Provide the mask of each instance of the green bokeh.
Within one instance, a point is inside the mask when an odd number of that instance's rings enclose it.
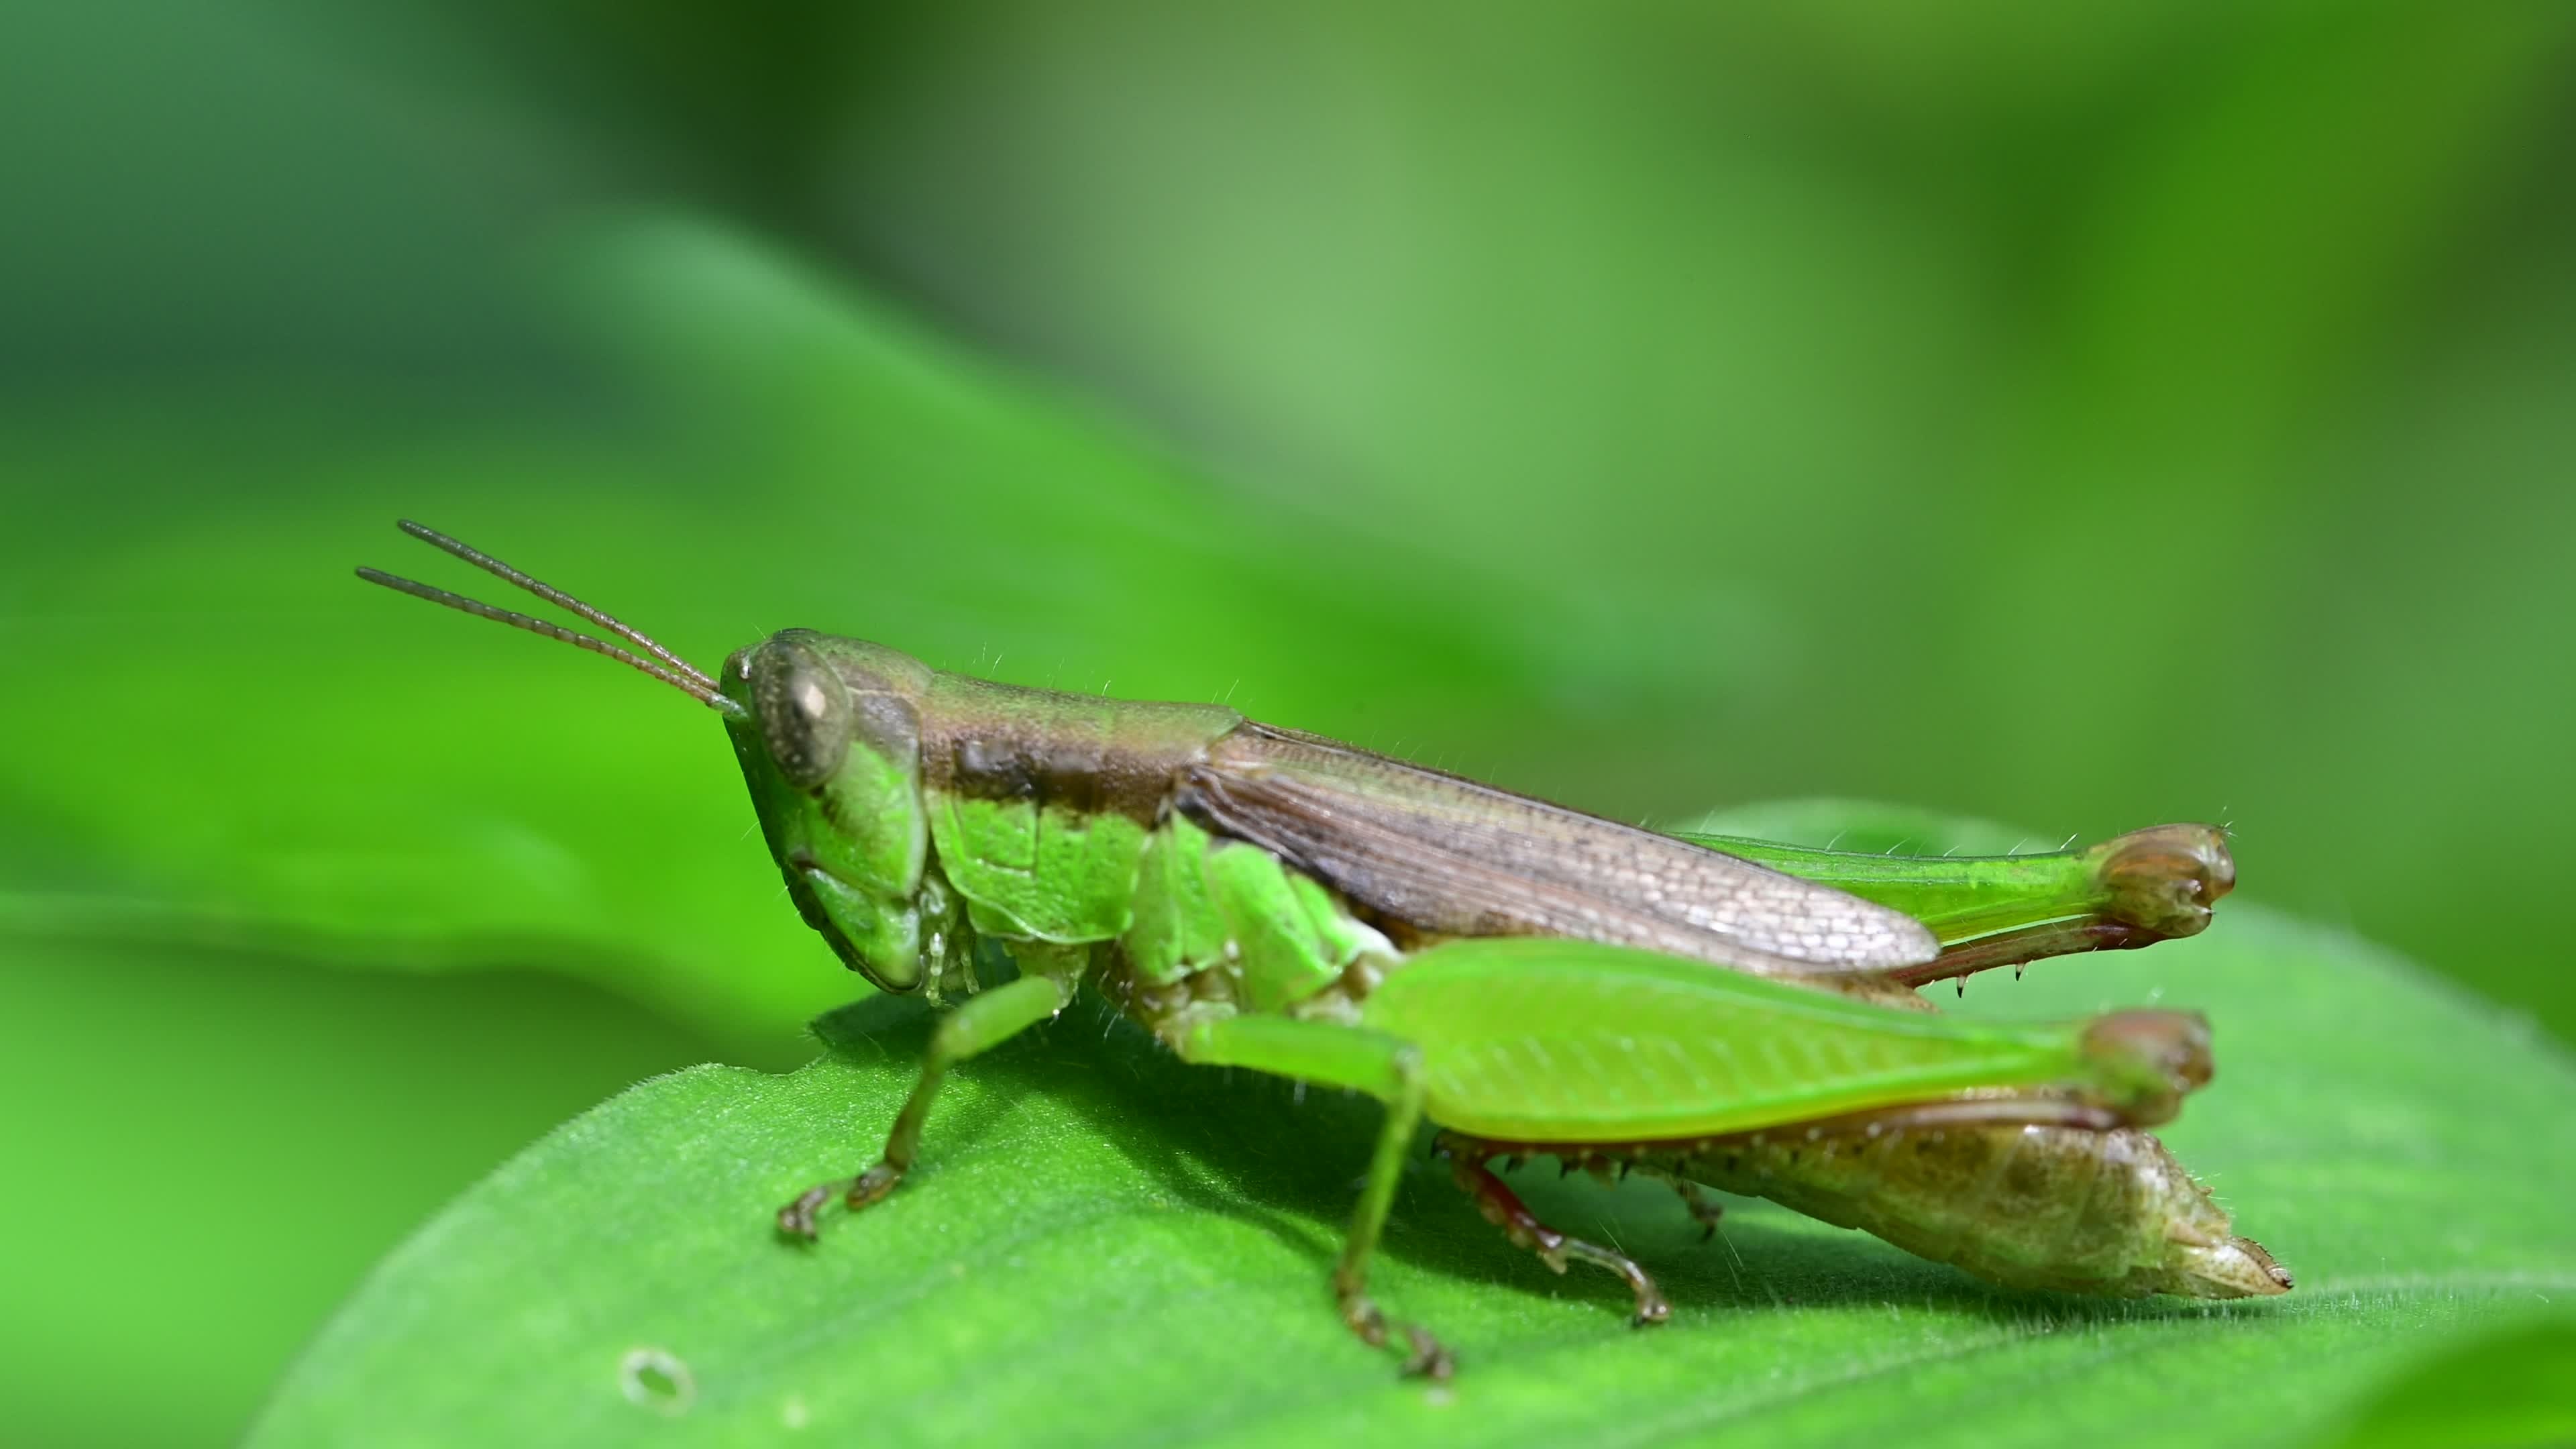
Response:
[[[366,1262],[541,1128],[643,1075],[711,1057],[781,1068],[802,1058],[801,1022],[852,990],[784,911],[711,722],[640,679],[359,587],[354,562],[443,571],[387,524],[417,514],[625,610],[703,661],[785,623],[872,634],[949,667],[1127,695],[1211,698],[1628,817],[1823,792],[1889,798],[2093,837],[2163,818],[2231,819],[2248,896],[2360,931],[2576,1037],[2576,979],[2556,951],[2560,807],[2576,794],[2576,191],[2576,9],[2419,4],[1562,6],[584,4],[196,9],[38,0],[0,30],[0,635],[17,667],[0,733],[0,986],[13,1093],[7,1383],[38,1441],[225,1440]]]

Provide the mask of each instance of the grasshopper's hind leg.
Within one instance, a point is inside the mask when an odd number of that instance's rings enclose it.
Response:
[[[884,1199],[902,1179],[914,1161],[926,1116],[949,1068],[1060,1012],[1069,996],[1069,985],[1047,976],[1032,974],[972,997],[940,1021],[932,1037],[919,1081],[898,1115],[879,1161],[859,1175],[817,1184],[777,1212],[777,1223],[782,1234],[811,1241],[817,1236],[816,1215],[837,1196],[854,1212]]]
[[[1487,1165],[1497,1153],[1493,1145],[1444,1130],[1437,1139],[1436,1151],[1450,1161],[1455,1180],[1476,1204],[1483,1217],[1502,1229],[1512,1243],[1535,1254],[1556,1273],[1565,1274],[1570,1258],[1590,1262],[1619,1275],[1635,1296],[1634,1325],[1643,1326],[1665,1322],[1671,1307],[1645,1269],[1623,1254],[1564,1234],[1541,1221]]]
[[[1374,1347],[1384,1347],[1399,1333],[1407,1344],[1406,1374],[1445,1380],[1455,1371],[1453,1357],[1430,1332],[1418,1325],[1388,1321],[1367,1291],[1368,1266],[1399,1186],[1412,1137],[1422,1118],[1427,1090],[1416,1046],[1385,1034],[1332,1024],[1271,1016],[1246,1016],[1201,1023],[1179,1045],[1180,1055],[1196,1064],[1241,1066],[1309,1082],[1369,1092],[1386,1104],[1385,1120],[1332,1283],[1343,1320],[1358,1337]]]

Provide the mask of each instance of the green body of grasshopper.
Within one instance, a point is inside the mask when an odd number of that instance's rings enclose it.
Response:
[[[874,1167],[809,1191],[779,1213],[781,1229],[805,1237],[833,1198],[859,1209],[884,1198],[912,1165],[926,1114],[949,1067],[1060,1011],[1079,986],[1098,988],[1184,1058],[1370,1092],[1390,1109],[1334,1283],[1346,1322],[1369,1343],[1389,1341],[1364,1279],[1413,1131],[1426,1114],[1465,1134],[1560,1144],[1679,1140],[1937,1104],[2007,1120],[2096,1128],[2164,1120],[2209,1073],[2205,1027],[2186,1013],[2128,1012],[2059,1028],[1954,1023],[1763,978],[1830,983],[1857,996],[1912,996],[1888,974],[1934,961],[1937,941],[1912,917],[1744,860],[1200,705],[1128,703],[1017,688],[946,673],[867,642],[790,629],[735,654],[711,677],[604,614],[427,529],[404,529],[581,615],[661,660],[405,580],[362,569],[370,580],[610,654],[658,676],[723,714],[767,841],[801,914],[847,964],[885,990],[964,998],[935,1031],[923,1074]],[[974,970],[981,941],[1007,947],[1019,976],[985,987]],[[1448,1357],[1425,1331],[1405,1327],[1414,1369],[1445,1373]]]

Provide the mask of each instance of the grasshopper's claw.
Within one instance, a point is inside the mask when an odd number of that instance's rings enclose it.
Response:
[[[1455,1361],[1453,1355],[1426,1330],[1414,1325],[1406,1325],[1404,1329],[1412,1348],[1403,1369],[1404,1376],[1430,1379],[1436,1382],[1445,1382],[1455,1375]]]
[[[1455,1373],[1455,1360],[1446,1348],[1426,1329],[1411,1323],[1391,1324],[1369,1296],[1359,1275],[1346,1263],[1336,1269],[1333,1279],[1335,1295],[1344,1322],[1356,1336],[1373,1348],[1388,1347],[1392,1329],[1401,1331],[1410,1348],[1403,1367],[1404,1376],[1446,1380]]]
[[[1388,1347],[1392,1329],[1400,1330],[1410,1348],[1402,1369],[1403,1376],[1445,1381],[1455,1374],[1455,1357],[1426,1329],[1412,1323],[1391,1325],[1371,1299],[1337,1275],[1336,1288],[1344,1321],[1356,1335],[1373,1348]]]
[[[777,1228],[782,1236],[813,1243],[818,1237],[817,1214],[831,1199],[844,1193],[856,1179],[843,1179],[817,1185],[800,1194],[794,1201],[779,1210],[776,1216]]]
[[[829,1181],[815,1186],[778,1211],[776,1221],[780,1234],[807,1242],[818,1240],[818,1214],[834,1197],[840,1197],[849,1211],[860,1211],[886,1198],[903,1178],[905,1169],[882,1161],[857,1177]]]

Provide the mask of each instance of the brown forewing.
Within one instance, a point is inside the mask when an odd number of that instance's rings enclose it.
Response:
[[[1933,959],[1939,948],[1928,930],[1908,916],[1728,855],[1296,731],[1248,722],[1212,744],[1204,761],[1183,768],[1176,806],[1211,831],[1262,845],[1366,907],[1430,935],[1556,935],[1657,950],[1770,976],[1881,972]]]

